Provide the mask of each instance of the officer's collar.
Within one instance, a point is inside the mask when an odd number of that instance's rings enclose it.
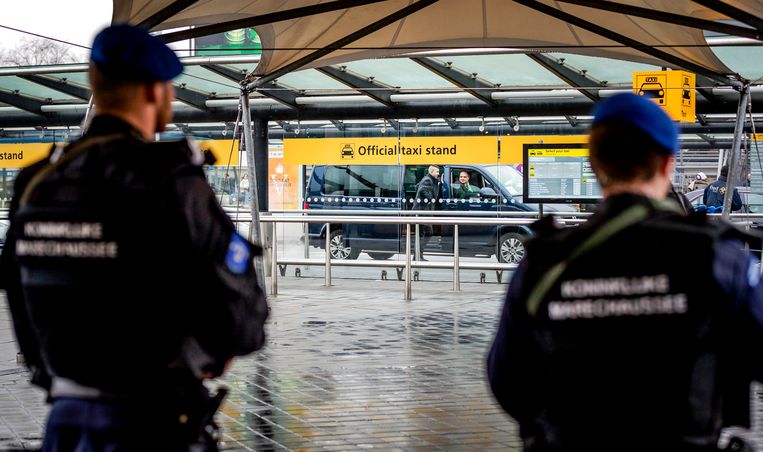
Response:
[[[87,131],[87,135],[107,135],[123,133],[127,135],[132,135],[144,141],[143,137],[141,135],[132,125],[120,118],[110,115],[99,115],[94,117],[90,126]]]
[[[641,204],[649,206],[653,210],[675,211],[677,213],[681,213],[677,203],[667,200],[658,201],[639,194],[631,193],[623,193],[610,196],[603,202],[598,212],[607,217],[615,215],[636,204]]]

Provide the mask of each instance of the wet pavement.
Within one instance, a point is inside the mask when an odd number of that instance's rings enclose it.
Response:
[[[366,449],[397,450],[521,450],[514,425],[494,401],[487,386],[484,367],[485,355],[496,326],[506,284],[461,284],[462,292],[452,292],[448,283],[414,282],[412,302],[403,302],[403,282],[335,279],[331,288],[324,288],[322,278],[279,278],[279,295],[270,299],[272,314],[268,325],[269,345],[258,354],[237,360],[225,378],[219,380],[232,390],[217,419],[224,430],[224,450],[351,450]],[[8,313],[4,301],[0,305],[0,448],[36,448],[39,444],[47,409],[41,392],[28,385],[26,373],[18,366]]]

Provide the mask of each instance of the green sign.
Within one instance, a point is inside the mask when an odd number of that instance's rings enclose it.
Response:
[[[195,52],[197,56],[252,54],[261,54],[262,45],[259,36],[253,28],[244,28],[202,37],[195,39]]]

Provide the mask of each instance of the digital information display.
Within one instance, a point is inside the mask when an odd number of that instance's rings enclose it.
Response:
[[[523,165],[524,201],[530,203],[570,203],[595,202],[601,199],[601,190],[589,162],[587,145],[581,144],[524,144],[523,149]]]

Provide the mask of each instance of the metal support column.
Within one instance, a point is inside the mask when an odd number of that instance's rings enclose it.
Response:
[[[748,84],[740,91],[740,98],[737,111],[736,123],[733,140],[733,144],[728,157],[728,166],[729,170],[726,184],[727,192],[724,198],[722,219],[729,220],[731,212],[731,206],[733,198],[733,191],[736,186],[736,182],[739,178],[740,172],[737,164],[742,142],[746,111],[750,96],[750,88]]]
[[[262,118],[252,117],[253,127],[254,157],[254,173],[255,179],[249,179],[257,182],[254,184],[250,184],[250,190],[256,186],[256,191],[250,194],[253,199],[258,199],[259,212],[269,212],[268,169],[268,121]],[[257,197],[254,198],[255,193]]]
[[[251,224],[251,232],[252,240],[258,245],[263,246],[260,220],[259,216],[258,185],[256,165],[254,135],[252,127],[252,121],[249,100],[249,93],[244,88],[241,92],[241,104],[243,128],[243,139],[245,146],[248,166],[250,202],[252,223]],[[255,269],[260,287],[265,288],[263,257],[259,256],[255,258]],[[264,142],[267,144],[267,135]]]
[[[271,237],[273,244],[271,248],[271,295],[277,295],[278,289],[277,280],[278,276],[277,251],[277,223],[273,222],[272,225],[272,232]]]

